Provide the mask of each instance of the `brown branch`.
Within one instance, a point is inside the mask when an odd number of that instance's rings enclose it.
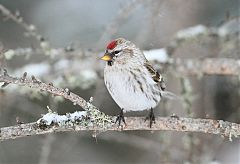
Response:
[[[176,72],[186,75],[196,75],[205,74],[212,75],[210,74],[225,75],[240,75],[240,61],[239,59],[223,58],[215,58],[195,59],[182,59],[178,58],[173,61],[173,68],[174,66]]]
[[[32,76],[31,80],[26,78],[26,73],[20,78],[9,76],[6,70],[4,70],[4,74],[0,76],[0,82],[3,82],[4,87],[10,84],[15,84],[32,88],[36,88],[50,93],[54,95],[58,95],[63,97],[71,101],[86,110],[87,114],[84,118],[80,119],[74,119],[73,123],[68,120],[63,123],[56,122],[52,122],[48,123],[42,118],[37,122],[30,123],[17,125],[16,126],[6,127],[0,129],[0,140],[5,140],[18,138],[28,136],[51,133],[56,132],[71,131],[94,130],[106,131],[107,130],[118,130],[113,122],[114,117],[108,116],[101,112],[94,106],[89,102],[86,101],[82,98],[66,89],[59,88],[55,87],[51,84],[46,84],[38,80],[33,76]],[[218,120],[203,119],[181,118],[166,118],[160,117],[156,119],[156,124],[151,128],[145,124],[144,118],[138,117],[127,117],[126,120],[128,125],[122,130],[167,130],[183,132],[187,131],[192,132],[198,132],[228,136],[229,136],[231,140],[231,135],[236,137],[240,135],[240,124],[232,123],[226,121]]]
[[[25,72],[21,78],[20,78],[9,76],[6,70],[4,70],[4,74],[0,76],[0,82],[4,82],[3,83],[2,87],[5,87],[10,84],[15,84],[21,86],[26,86],[26,87],[39,89],[41,91],[45,91],[55,96],[61,96],[73,102],[73,105],[77,105],[84,109],[88,113],[88,117],[93,118],[94,118],[94,121],[93,126],[97,126],[103,128],[107,127],[110,123],[111,126],[112,121],[111,117],[110,117],[99,111],[97,107],[96,107],[79,96],[73,93],[67,88],[64,89],[60,88],[54,87],[52,83],[47,84],[40,81],[33,76],[29,80],[27,77],[27,73]]]
[[[142,130],[157,131],[162,130],[182,132],[197,132],[227,136],[231,139],[232,135],[236,137],[240,135],[240,124],[233,123],[225,121],[219,120],[203,119],[181,118],[174,118],[156,117],[156,124],[154,124],[152,128],[149,128],[148,124],[145,122],[143,117],[126,117],[127,126],[121,130],[127,131],[131,130]],[[63,126],[61,126],[54,124],[47,126],[43,126],[36,122],[30,123],[22,124],[14,126],[6,127],[0,129],[0,140],[4,141],[5,140],[13,139],[18,138],[43,134],[56,133],[54,132],[76,131],[76,132],[81,131],[102,130],[104,129],[97,127],[84,125],[74,124],[66,124]],[[114,126],[111,126],[103,130],[119,130],[119,129]]]
[[[179,74],[184,75],[205,75],[203,74],[211,75],[215,75],[213,74],[220,75],[240,75],[240,59],[226,58],[208,58],[200,59],[194,58],[196,59],[190,58],[169,58],[166,62],[160,61],[162,60],[154,59],[157,65],[158,64],[169,64],[173,69],[173,71]],[[96,61],[96,55],[100,53],[78,50],[68,52],[61,48],[57,48],[59,49],[54,49],[55,56],[57,56],[57,60],[55,61],[58,61],[64,58],[64,56],[68,56],[72,55],[73,56],[77,54],[78,57],[81,57],[81,60],[74,62],[83,62],[83,60],[87,60],[91,59],[92,61]],[[4,54],[6,58],[10,58],[13,56],[36,55],[34,54],[44,53],[43,50],[39,49],[32,50],[31,48],[25,48],[27,49],[23,49],[9,50],[12,52],[5,52]],[[88,69],[92,69],[95,70],[96,68],[96,63],[92,62],[94,63],[88,65]],[[146,56],[151,58],[151,55]],[[88,54],[85,57],[84,54]],[[79,69],[76,70],[79,72]],[[68,60],[70,59],[66,59],[64,60]],[[8,54],[11,53],[10,55]]]
[[[31,88],[36,88],[40,90],[41,91],[45,91],[50,93],[55,96],[61,96],[73,102],[75,104],[73,105],[78,105],[84,109],[86,110],[89,108],[88,105],[87,101],[84,100],[84,99],[77,95],[71,92],[67,89],[65,89],[54,87],[52,83],[47,84],[42,82],[38,80],[33,76],[32,75],[31,79],[26,78],[26,74],[28,73],[24,73],[22,77],[20,78],[9,76],[5,69],[4,71],[5,71],[3,75],[0,75],[0,82],[2,82],[4,83],[2,87],[4,87],[8,84],[15,84],[21,86],[25,86]]]

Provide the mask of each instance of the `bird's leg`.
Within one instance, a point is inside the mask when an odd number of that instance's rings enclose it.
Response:
[[[145,121],[149,119],[150,121],[150,129],[152,127],[152,123],[155,123],[155,118],[153,110],[153,108],[151,108],[149,113],[147,117],[146,116]]]
[[[124,117],[123,110],[122,108],[119,114],[116,119],[115,123],[119,122],[118,123],[118,127],[119,126],[121,125],[121,121],[123,121],[123,122],[126,126],[125,118]]]

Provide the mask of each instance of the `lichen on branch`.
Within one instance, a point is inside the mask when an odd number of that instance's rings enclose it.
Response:
[[[69,89],[65,88],[65,89],[54,87],[52,83],[47,84],[37,79],[36,77],[32,76],[31,79],[27,78],[27,73],[24,73],[22,77],[19,78],[10,76],[5,69],[3,73],[0,77],[0,82],[3,83],[2,87],[5,87],[10,84],[14,84],[27,87],[38,89],[41,91],[45,91],[56,96],[61,96],[73,102],[74,105],[78,105],[86,111],[80,112],[76,112],[71,114],[67,113],[66,115],[59,115],[50,111],[41,118],[36,122],[16,125],[17,126],[4,127],[0,129],[0,140],[6,140],[35,135],[52,133],[55,132],[71,131],[94,130],[104,131],[109,130],[166,130],[182,132],[197,132],[221,135],[229,137],[230,140],[232,140],[232,136],[237,137],[240,135],[240,124],[220,120],[202,119],[183,118],[173,117],[160,117],[156,118],[156,123],[151,129],[142,117],[126,117],[127,126],[123,128],[116,127],[114,123],[114,118],[116,117],[106,115],[93,105],[92,104],[92,98],[88,101],[73,93]]]

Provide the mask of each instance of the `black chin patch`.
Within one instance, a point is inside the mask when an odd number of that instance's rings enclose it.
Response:
[[[113,61],[109,61],[107,62],[108,66],[112,66],[113,65]]]

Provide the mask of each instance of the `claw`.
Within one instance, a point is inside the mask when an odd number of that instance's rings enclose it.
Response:
[[[123,110],[122,108],[119,114],[116,119],[115,124],[118,122],[118,126],[120,127],[121,126],[121,122],[123,122],[125,125],[126,127],[125,117],[124,119]]]
[[[154,113],[152,107],[151,109],[148,116],[145,118],[145,121],[149,119],[150,121],[150,128],[151,128],[153,123],[157,123],[155,122],[155,118]]]

